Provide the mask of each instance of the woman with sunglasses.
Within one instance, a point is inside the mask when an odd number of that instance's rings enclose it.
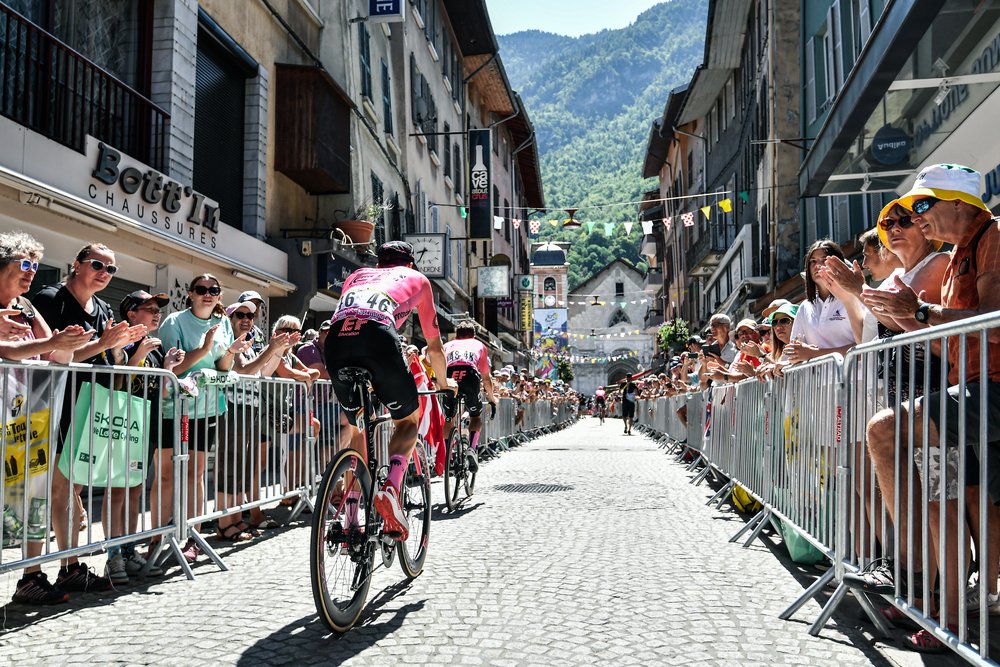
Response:
[[[0,317],[3,321],[0,331],[0,360],[35,360],[44,359],[59,363],[66,363],[72,360],[74,352],[90,340],[93,333],[78,325],[68,325],[62,331],[50,329],[45,319],[23,295],[29,290],[44,250],[41,244],[31,236],[20,232],[0,232]],[[66,593],[52,586],[38,565],[26,569],[24,575],[17,583],[13,597],[14,601],[29,604],[51,604],[64,602],[69,599]],[[19,369],[0,370],[0,420],[5,422],[11,417],[6,408],[14,403],[14,386],[27,386],[29,379],[27,371]],[[24,523],[23,508],[28,504],[22,495],[35,496],[39,489],[31,489],[37,483],[47,486],[44,476],[35,476],[26,487],[22,481],[19,486],[9,483],[4,490],[4,503],[10,502],[12,512]],[[41,555],[45,543],[41,540],[28,539],[26,545],[26,556],[30,558]],[[22,534],[3,534],[4,545],[13,544],[22,539]]]
[[[257,382],[249,381],[227,388],[226,397],[228,404],[216,458],[216,509],[226,509],[242,504],[246,499],[257,500],[259,491],[260,468],[264,454],[261,450],[260,415],[261,387]],[[240,374],[255,377],[267,377],[272,374],[291,345],[289,334],[277,334],[258,352],[250,346],[237,355],[233,369]],[[275,528],[278,524],[264,515],[259,507],[251,510],[250,525],[244,522],[240,513],[219,517],[215,530],[219,538],[231,542],[248,540],[257,535],[257,528]],[[254,340],[255,318],[258,312],[255,301],[247,300],[231,304],[225,309],[237,339]]]
[[[784,355],[784,349],[791,340],[791,333],[796,316],[799,309],[798,305],[786,302],[773,311],[768,318],[771,327],[769,335],[771,340],[770,351],[765,356],[765,361],[756,370],[756,376],[762,380],[767,380],[781,374],[781,370],[788,362]]]
[[[82,327],[89,335],[88,342],[73,352],[73,361],[91,364],[96,373],[74,373],[72,384],[65,392],[55,453],[51,460],[57,461],[68,438],[79,392],[84,382],[95,382],[110,387],[111,374],[105,371],[113,365],[124,365],[127,361],[124,348],[146,335],[146,327],[142,325],[131,326],[125,321],[115,323],[112,308],[96,294],[106,288],[118,269],[113,251],[103,244],[90,243],[79,250],[66,281],[42,289],[33,300],[34,308],[52,328],[62,330],[74,325]],[[73,485],[55,465],[51,477],[52,526],[59,550],[77,546],[80,522],[85,519],[79,494],[83,486],[75,479]],[[84,592],[110,589],[111,583],[107,578],[96,575],[75,557],[63,559],[56,585],[59,590]]]
[[[185,357],[173,371],[182,380],[204,370],[228,371],[233,369],[236,356],[249,347],[252,342],[244,337],[235,340],[229,320],[220,304],[222,290],[218,279],[208,273],[193,278],[189,287],[186,309],[167,316],[160,325],[160,338],[164,346],[185,350]],[[218,418],[226,412],[225,393],[216,388],[208,387],[200,390],[197,397],[185,402],[188,419],[190,460],[187,466],[188,493],[187,512],[190,517],[200,514],[206,505],[205,477],[207,452],[215,443]],[[159,451],[158,467],[161,483],[154,485],[150,505],[159,511],[153,522],[158,527],[171,515],[173,482],[172,449],[164,446]],[[181,425],[176,404],[177,396],[163,403],[163,433],[174,433]],[[182,553],[188,562],[194,562],[201,551],[194,539],[188,539]],[[157,493],[158,486],[163,493]]]

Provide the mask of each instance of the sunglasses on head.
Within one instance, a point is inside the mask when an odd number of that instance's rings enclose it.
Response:
[[[36,261],[32,261],[29,259],[21,259],[20,262],[20,269],[24,272],[32,271],[36,273],[40,264]]]
[[[792,324],[792,319],[785,317],[773,320],[772,325],[788,325]]]
[[[912,202],[911,210],[918,215],[922,215],[941,200],[933,197],[929,197]]]
[[[239,320],[248,319],[252,320],[255,318],[255,314],[247,311],[235,311],[232,316]]]
[[[191,292],[192,291],[199,296],[203,296],[207,294],[213,296],[219,296],[221,293],[221,288],[218,286],[214,286],[208,287],[204,285],[197,285],[192,288]]]
[[[110,275],[114,275],[118,270],[118,266],[98,260],[94,259],[87,262],[95,272],[106,271]]]

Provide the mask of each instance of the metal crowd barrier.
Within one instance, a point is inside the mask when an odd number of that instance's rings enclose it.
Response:
[[[0,482],[3,500],[3,521],[0,525],[0,573],[147,540],[157,543],[151,562],[171,552],[189,578],[194,576],[181,551],[184,540],[192,540],[222,569],[228,568],[200,532],[201,525],[280,501],[292,502],[291,520],[312,503],[321,475],[340,447],[340,411],[328,380],[307,385],[292,380],[203,371],[181,381],[165,370],[129,367],[96,367],[84,364],[56,365],[39,362],[0,362],[0,402],[4,427],[0,439],[5,472]],[[545,400],[522,403],[503,397],[495,420],[484,419],[483,441],[505,449],[525,435],[535,436],[566,425],[576,416],[572,405]],[[379,425],[376,444],[385,461],[392,424]],[[83,512],[90,518],[86,529],[80,529]],[[55,457],[60,446],[64,461]]]
[[[160,454],[179,448],[179,430],[165,427],[155,406],[162,401],[162,392],[179,392],[176,376],[160,369],[125,367],[98,367],[82,364],[57,365],[29,362],[0,362],[0,407],[3,429],[0,440],[5,472],[0,483],[3,499],[3,521],[0,525],[0,573],[103,550],[139,540],[165,539],[176,549],[182,536],[182,523],[169,524],[169,515],[181,515],[180,499],[172,493],[172,479],[176,479],[184,462]]]

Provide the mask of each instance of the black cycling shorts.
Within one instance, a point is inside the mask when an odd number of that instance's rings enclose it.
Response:
[[[371,375],[371,383],[378,400],[385,405],[393,419],[401,419],[407,417],[419,408],[419,398],[413,376],[404,360],[398,335],[395,328],[378,322],[348,318],[332,323],[325,345],[325,361],[337,399],[345,411],[348,421],[356,426],[356,415],[361,409],[358,396],[352,385],[338,379],[338,370],[348,367],[358,367],[368,370]]]
[[[481,382],[481,376],[477,368],[466,365],[456,365],[448,367],[448,377],[455,380],[458,385],[458,392],[464,399],[466,407],[471,417],[476,417],[481,415],[483,411],[483,404],[480,396]],[[457,398],[449,393],[442,396],[445,417],[449,422],[455,415],[458,402]]]
[[[623,418],[634,418],[636,405],[634,401],[622,400],[622,414]]]

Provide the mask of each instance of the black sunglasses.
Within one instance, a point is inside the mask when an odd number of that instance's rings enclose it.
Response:
[[[933,197],[929,197],[912,202],[911,210],[918,215],[922,215],[941,200]]]
[[[772,321],[772,326],[777,325],[788,325],[792,324],[792,320],[786,317],[784,318],[780,318]]]
[[[239,320],[248,319],[253,320],[256,314],[245,311],[235,311],[232,316]]]
[[[301,329],[289,327],[285,327],[277,329],[277,332],[282,333],[296,333],[301,331]]]
[[[105,271],[110,275],[114,275],[118,271],[118,267],[112,264],[108,264],[96,259],[88,262],[92,269],[96,272]]]
[[[204,285],[196,285],[190,290],[199,296],[203,296],[207,294],[213,296],[219,296],[221,293],[221,288],[217,286],[208,287]]]
[[[886,217],[879,221],[879,227],[886,231],[890,230],[894,225],[898,225],[902,229],[908,229],[914,224],[912,220],[911,216],[902,216],[897,219]]]

